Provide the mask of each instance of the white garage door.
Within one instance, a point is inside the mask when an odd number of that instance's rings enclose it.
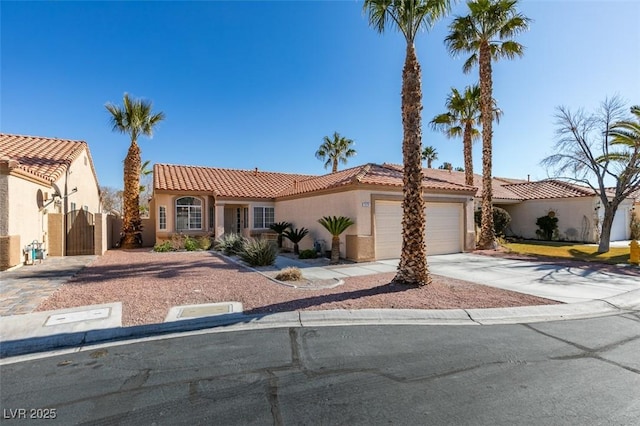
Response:
[[[613,220],[610,237],[610,241],[614,241],[627,240],[630,238],[630,219],[627,214],[627,209],[619,209],[616,213]]]
[[[462,252],[463,203],[427,203],[425,209],[427,220],[426,238],[428,255],[455,253]],[[376,201],[375,208],[375,237],[376,259],[400,258],[402,243],[402,208],[400,202],[386,201]]]

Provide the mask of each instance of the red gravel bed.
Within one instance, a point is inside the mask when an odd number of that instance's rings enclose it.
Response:
[[[441,309],[510,307],[559,303],[550,300],[434,275],[432,285],[418,288],[388,284],[394,273],[347,278],[344,284],[332,289],[312,290],[301,290],[280,285],[255,272],[250,271],[210,252],[155,253],[142,249],[109,251],[84,269],[36,308],[41,311],[115,302],[123,302],[123,326],[163,322],[168,311],[172,306],[232,301],[241,302],[247,314],[305,310],[384,308],[409,309]]]

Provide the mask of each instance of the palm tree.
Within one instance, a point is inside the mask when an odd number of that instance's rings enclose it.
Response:
[[[345,164],[347,163],[347,158],[351,157],[356,155],[356,151],[350,147],[354,144],[353,140],[340,136],[338,132],[334,132],[332,141],[328,136],[323,137],[323,142],[318,149],[315,155],[320,160],[326,160],[324,165],[325,169],[332,165],[332,173],[338,172],[338,162]]]
[[[451,0],[364,0],[364,9],[368,14],[369,24],[382,34],[389,26],[394,27],[402,33],[406,42],[406,54],[402,77],[403,164],[403,212],[402,229],[403,239],[401,256],[394,282],[412,285],[426,285],[431,283],[426,256],[424,201],[422,194],[422,183],[423,179],[421,163],[422,140],[421,113],[422,109],[421,72],[414,45],[415,39],[420,30],[428,29],[439,19],[449,13]]]
[[[340,235],[350,226],[355,223],[349,218],[344,216],[337,217],[335,216],[325,216],[317,221],[332,235],[331,258],[331,263],[336,265],[339,261],[339,255]]]
[[[124,160],[123,227],[124,238],[122,248],[133,248],[139,246],[139,241],[136,237],[142,229],[139,206],[141,160],[140,148],[137,143],[139,135],[151,137],[155,126],[166,117],[163,112],[152,114],[152,103],[144,100],[130,98],[126,92],[123,98],[123,106],[121,107],[108,103],[104,105],[111,115],[110,122],[114,131],[130,135],[131,143],[127,155]]]
[[[611,145],[621,145],[633,150],[640,150],[640,106],[636,105],[631,107],[631,112],[637,121],[625,120],[614,123],[611,127],[608,133],[612,138]]]
[[[426,147],[425,147],[421,154],[421,159],[427,161],[427,166],[428,168],[432,168],[432,163],[433,161],[438,159],[437,149],[432,146],[428,146]]]
[[[480,107],[482,127],[483,159],[482,223],[478,245],[482,249],[494,248],[495,244],[495,237],[492,213],[492,126],[493,117],[491,112],[493,103],[492,88],[492,61],[504,58],[511,59],[524,54],[524,47],[511,38],[528,29],[530,19],[516,11],[517,0],[474,0],[467,3],[471,14],[463,17],[456,17],[450,26],[450,33],[445,39],[445,43],[452,54],[468,53],[472,54],[464,63],[463,70],[467,74],[475,64],[479,64],[480,98]]]
[[[299,255],[299,243],[310,231],[306,228],[303,227],[299,229],[298,228],[294,229],[290,228],[284,231],[283,235],[291,241],[294,245],[294,254]]]
[[[277,241],[277,245],[280,250],[282,247],[283,239],[283,235],[284,231],[285,231],[292,226],[292,224],[288,222],[284,221],[286,222],[278,222],[271,225],[270,224],[270,229],[277,233],[278,234]]]
[[[480,122],[480,88],[477,84],[472,86],[467,86],[462,94],[455,88],[452,88],[445,105],[448,111],[433,118],[430,123],[432,128],[442,132],[449,138],[459,137],[462,136],[463,140],[463,153],[464,159],[465,181],[466,185],[474,186],[473,173],[472,144],[474,140],[478,139],[480,135],[479,131],[476,127]],[[492,110],[494,118],[498,121],[501,115],[501,111],[497,107],[494,99]]]

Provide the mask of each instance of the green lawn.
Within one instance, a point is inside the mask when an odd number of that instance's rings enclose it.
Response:
[[[597,254],[597,246],[564,242],[554,242],[529,240],[517,243],[506,243],[502,245],[512,252],[522,254],[540,256],[545,256],[570,259],[612,264],[628,263],[630,249],[627,247],[619,247],[611,248],[609,252],[601,254]]]

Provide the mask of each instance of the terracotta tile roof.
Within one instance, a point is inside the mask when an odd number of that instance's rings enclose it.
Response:
[[[74,160],[78,158],[85,148],[95,177],[95,172],[89,151],[87,143],[83,141],[66,140],[62,139],[8,134],[0,133],[0,161],[8,161],[13,160],[17,162],[12,168],[19,168],[34,176],[53,182],[60,178]]]
[[[343,186],[361,184],[397,187],[401,188],[403,184],[402,168],[399,168],[394,165],[381,165],[370,163],[364,165],[321,176],[313,177],[303,181],[297,182],[277,195],[281,197],[328,189],[337,188]],[[425,178],[422,186],[426,189],[432,189],[454,191],[472,191],[476,188],[469,187],[465,185],[436,178]]]
[[[568,183],[556,180],[542,180],[544,181],[529,182],[504,185],[504,188],[518,195],[524,200],[562,198],[569,198],[594,196],[595,192],[589,188]]]
[[[219,197],[242,198],[274,198],[277,193],[292,185],[294,181],[299,181],[310,178],[310,175],[293,174],[261,171],[228,169],[205,167],[162,164],[154,164],[154,190],[189,191],[210,192]]]
[[[441,169],[423,168],[423,173],[426,180],[447,182],[454,184],[465,186],[465,173],[463,172],[445,170]],[[516,179],[498,178],[493,178],[493,198],[498,199],[517,200],[521,199],[519,196],[508,190],[503,187],[505,182],[516,182],[521,181]],[[475,196],[477,197],[481,197],[483,185],[482,184],[482,175],[474,174],[473,186],[477,189]],[[397,164],[389,164],[385,163],[384,167],[392,167],[402,172],[402,166]]]

